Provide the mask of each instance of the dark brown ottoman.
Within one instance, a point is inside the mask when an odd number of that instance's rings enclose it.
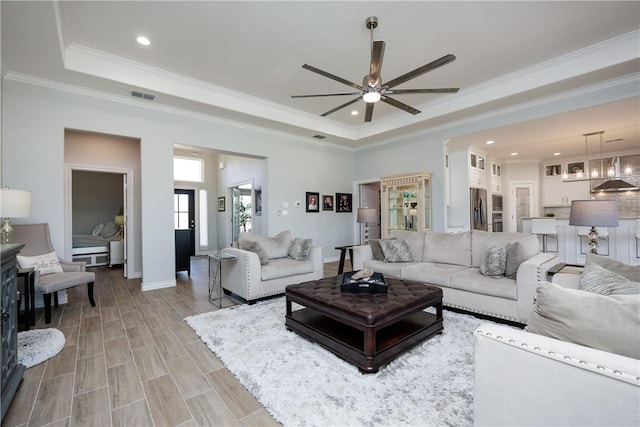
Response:
[[[341,293],[339,276],[287,286],[285,291],[286,301],[286,309],[285,324],[287,328],[318,343],[342,358],[357,366],[364,373],[375,373],[381,367],[420,342],[443,330],[442,312],[442,289],[416,282],[387,278],[389,289],[387,294],[360,294]],[[436,314],[426,313],[424,309],[432,306],[436,308]],[[303,309],[292,311],[292,302],[302,305]]]

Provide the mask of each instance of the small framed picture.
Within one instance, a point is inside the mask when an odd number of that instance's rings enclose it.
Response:
[[[257,216],[261,216],[262,212],[262,189],[261,187],[257,187],[254,191],[255,191],[255,215]]]
[[[313,192],[306,192],[306,212],[319,212],[319,193]]]
[[[224,212],[226,207],[225,204],[225,197],[223,196],[219,197],[218,198],[218,212]]]
[[[325,211],[333,211],[334,209],[334,196],[332,195],[323,195],[322,198],[322,210]]]
[[[336,212],[352,212],[352,194],[348,193],[336,193]]]

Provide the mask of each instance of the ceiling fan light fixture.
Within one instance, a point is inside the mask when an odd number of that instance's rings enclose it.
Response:
[[[363,101],[367,103],[374,103],[380,101],[381,98],[381,94],[376,90],[370,90],[366,92],[365,92],[362,97]]]

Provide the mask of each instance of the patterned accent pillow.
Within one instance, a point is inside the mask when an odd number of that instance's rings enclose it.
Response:
[[[27,256],[17,255],[16,259],[20,268],[33,268],[39,271],[40,275],[43,275],[57,273],[62,273],[64,272],[60,263],[59,258],[55,252],[52,252],[47,254],[36,256]]]
[[[119,233],[120,229],[120,227],[113,223],[105,223],[101,231],[101,236],[104,238],[109,238],[114,236]]]
[[[521,242],[508,243],[505,248],[506,252],[505,277],[513,279],[516,279],[517,270],[522,263],[528,259],[525,248]]]
[[[373,258],[374,259],[380,261],[384,261],[385,257],[380,244],[381,239],[372,239],[369,241],[372,252]],[[394,238],[386,239],[389,240],[396,240],[395,236]]]
[[[288,252],[288,256],[295,259],[299,261],[304,261],[308,260],[311,251],[313,239],[305,239],[295,238],[290,244]]]
[[[587,267],[593,264],[597,264],[606,269],[620,275],[633,282],[640,282],[640,266],[634,266],[608,257],[590,253],[587,253],[585,267]]]
[[[413,260],[408,244],[405,240],[380,240],[380,244],[384,257],[384,262],[412,262]]]
[[[96,237],[100,236],[104,225],[103,223],[99,223],[92,231],[92,236]]]
[[[621,295],[640,294],[640,283],[631,281],[621,275],[606,269],[595,263],[586,266],[580,278],[578,289],[603,295]]]
[[[259,258],[261,265],[268,264],[269,260],[268,256],[266,252],[261,245],[257,242],[240,242],[239,247],[240,245],[240,250],[241,249],[253,252],[257,254]]]
[[[504,247],[494,246],[490,246],[483,254],[481,259],[479,268],[481,274],[495,279],[503,277],[505,273],[507,254]]]

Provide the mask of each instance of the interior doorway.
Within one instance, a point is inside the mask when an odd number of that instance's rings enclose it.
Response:
[[[251,232],[253,228],[252,220],[253,222],[253,203],[252,192],[253,182],[246,182],[229,188],[230,193],[231,209],[232,244],[238,241],[240,232]]]
[[[360,241],[363,242],[366,228],[368,239],[379,239],[381,236],[381,224],[380,217],[381,213],[380,208],[381,208],[380,197],[380,184],[379,180],[374,182],[359,184],[359,208],[372,208],[376,209],[377,215],[377,220],[375,223],[359,224],[360,229],[359,230]]]
[[[509,181],[509,232],[522,232],[523,228],[522,223],[523,219],[537,216],[538,211],[536,198],[537,190],[536,182],[532,181]]]

